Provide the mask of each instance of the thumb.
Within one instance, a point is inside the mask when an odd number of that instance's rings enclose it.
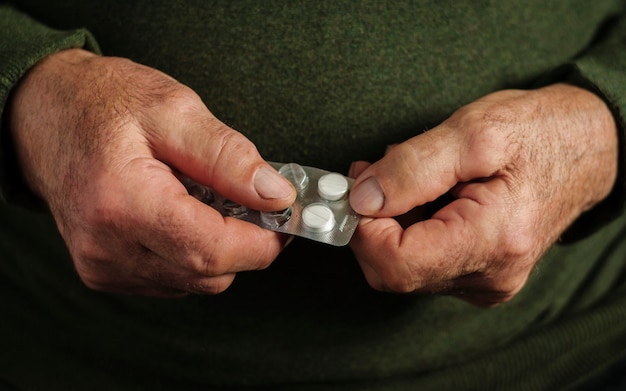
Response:
[[[458,132],[453,132],[444,126],[440,126],[425,133],[414,137],[389,149],[384,157],[364,170],[356,179],[350,194],[350,202],[353,209],[358,213],[366,216],[383,217],[389,217],[398,216],[416,207],[435,200],[448,191],[458,182],[457,174],[459,165],[458,138]]]
[[[190,90],[185,88],[186,94],[181,98],[176,99],[176,104],[150,116],[151,138],[152,147],[157,158],[164,161],[195,181],[211,187],[224,196],[235,202],[259,210],[281,210],[292,204],[296,195],[295,190],[288,180],[283,177],[262,158],[253,143],[240,133],[227,126],[212,115],[197,96]]]

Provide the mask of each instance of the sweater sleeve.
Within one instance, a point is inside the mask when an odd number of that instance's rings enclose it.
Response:
[[[70,48],[82,48],[96,52],[100,51],[97,43],[91,34],[83,29],[64,31],[55,30],[41,24],[10,6],[0,3],[0,116],[1,120],[0,125],[0,202],[14,202],[26,205],[32,205],[35,200],[22,181],[6,124],[7,120],[5,110],[11,91],[25,73],[41,59],[55,52]]]
[[[614,116],[618,130],[619,149],[618,176],[613,189],[607,198],[590,210],[582,214],[562,236],[562,242],[566,243],[578,240],[591,234],[614,219],[624,212],[626,201],[626,52],[626,15],[621,15],[608,23],[591,46],[558,72],[567,82],[592,91],[604,99]]]

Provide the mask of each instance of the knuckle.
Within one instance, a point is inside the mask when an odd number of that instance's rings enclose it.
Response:
[[[90,267],[81,267],[80,264],[77,264],[76,269],[78,275],[82,282],[89,288],[93,290],[100,291],[108,291],[112,281],[111,281],[109,277],[97,271]]]
[[[215,165],[216,172],[225,172],[232,171],[233,157],[239,160],[252,156],[256,153],[256,148],[252,142],[236,131],[230,128],[221,122],[216,124],[215,129],[211,136],[215,145],[219,145],[219,153],[215,158]]]
[[[492,287],[492,302],[498,304],[507,302],[514,298],[524,286],[527,280],[527,275],[521,273],[517,273],[504,278],[499,278]]]
[[[266,259],[264,258],[257,262],[256,265],[255,270],[264,270],[268,268],[273,262],[273,259]]]
[[[374,274],[365,274],[365,278],[368,284],[374,289],[380,291],[386,291],[385,285],[383,283],[378,277],[373,275]]]
[[[397,266],[390,265],[392,266],[382,269],[380,273],[381,283],[384,288],[383,290],[399,293],[410,293],[416,291],[417,287],[417,282],[414,277],[413,273],[409,272],[407,265]]]
[[[230,282],[227,282],[220,278],[212,282],[206,286],[205,291],[207,294],[211,295],[215,295],[219,294],[223,292],[231,285]]]
[[[515,260],[519,262],[525,259],[534,259],[539,248],[537,239],[535,234],[535,230],[529,228],[518,220],[519,227],[512,229],[507,229],[500,232],[498,247],[500,250],[503,258]]]
[[[510,301],[516,296],[517,292],[509,291],[501,291],[494,295],[491,296],[491,300],[487,302],[489,307],[493,307]]]
[[[70,251],[77,267],[81,267],[84,271],[97,269],[97,265],[103,262],[100,260],[105,259],[106,251],[99,245],[97,240],[86,234],[81,234],[79,235],[74,235],[68,243],[70,246]]]
[[[414,282],[405,278],[397,278],[390,280],[386,280],[385,287],[392,292],[404,294],[414,292],[415,290],[415,286]]]
[[[125,90],[131,97],[140,101],[149,106],[153,106],[178,96],[192,90],[185,86],[166,74],[149,67],[138,64],[131,60],[122,58],[116,58],[111,61],[118,61],[118,65],[111,68],[117,71],[114,78],[119,84],[118,88]]]
[[[459,110],[451,121],[454,126],[462,130],[463,144],[464,150],[461,155],[466,157],[462,162],[463,166],[473,167],[473,172],[484,177],[490,176],[507,165],[510,156],[517,156],[520,143],[516,138],[512,125],[517,121],[515,111],[506,105],[469,105]]]
[[[182,289],[185,291],[200,294],[216,295],[221,293],[225,291],[231,284],[234,279],[234,275],[226,275],[218,277],[213,277],[205,278],[201,280],[194,282],[190,282],[186,283]]]
[[[69,249],[73,262],[75,271],[82,282],[89,288],[98,291],[105,291],[109,292],[116,291],[123,282],[124,278],[119,273],[118,266],[115,262],[116,258],[105,248],[101,245],[99,240],[86,234],[76,236],[67,244],[70,244]]]
[[[197,254],[189,256],[190,263],[193,271],[198,274],[210,277],[220,276],[226,273],[228,269],[229,261],[223,256],[214,253],[207,256],[202,256],[201,254]]]
[[[198,271],[202,273],[207,276],[219,276],[225,274],[227,270],[227,262],[222,258],[211,258],[202,262]]]
[[[142,89],[142,94],[138,99],[145,107],[158,110],[159,112],[164,113],[173,118],[177,118],[183,121],[203,121],[207,118],[215,118],[209,115],[209,111],[199,95],[194,90],[189,87],[161,74],[153,75],[154,81],[150,83],[149,88]],[[149,114],[154,114],[154,110],[149,110]]]
[[[81,275],[81,279],[87,288],[92,289],[90,290],[105,292],[103,291],[108,291],[107,285],[102,282],[95,280],[87,278],[82,277]]]
[[[171,107],[186,114],[191,114],[200,110],[204,111],[205,107],[200,98],[192,89],[176,82],[174,80],[164,79],[160,84],[159,93],[155,95],[154,100],[156,103],[163,104],[168,107]]]

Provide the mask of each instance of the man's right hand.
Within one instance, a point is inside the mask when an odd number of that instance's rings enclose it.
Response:
[[[35,66],[15,89],[8,110],[9,123],[23,174],[31,189],[47,202],[73,258],[78,274],[87,286],[99,290],[157,296],[178,296],[190,293],[218,293],[227,288],[238,271],[267,268],[283,248],[286,237],[230,217],[223,218],[219,213],[190,196],[175,175],[181,173],[212,188],[234,201],[258,210],[281,210],[295,200],[294,188],[264,161],[250,141],[215,118],[193,91],[161,72],[126,59],[98,56],[79,49],[71,49],[51,55]]]

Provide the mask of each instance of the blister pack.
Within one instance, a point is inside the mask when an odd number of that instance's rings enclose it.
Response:
[[[285,210],[270,212],[263,212],[251,209],[233,202],[219,194],[209,187],[201,185],[187,178],[182,180],[190,195],[219,211],[224,216],[229,216],[253,223],[263,228],[306,238],[336,246],[344,246],[349,242],[357,226],[360,216],[349,206],[348,195],[354,180],[341,174],[317,168],[300,165],[296,163],[284,163],[268,162],[283,176],[292,183],[297,191],[297,197],[293,204]]]

